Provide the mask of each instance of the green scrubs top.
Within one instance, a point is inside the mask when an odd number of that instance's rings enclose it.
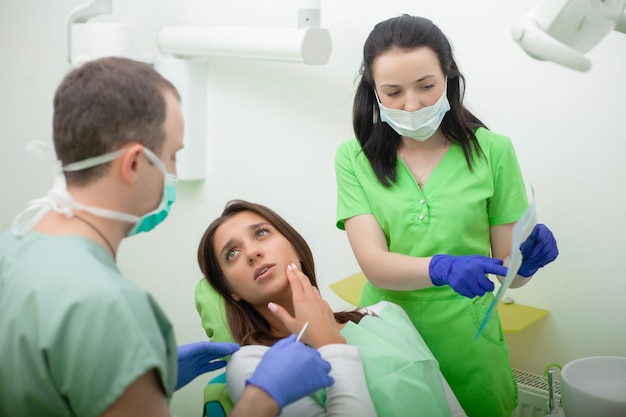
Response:
[[[0,233],[0,393],[0,416],[66,416],[97,417],[114,403],[131,383],[150,370],[156,370],[168,398],[173,394],[176,383],[177,349],[171,324],[151,296],[123,278],[110,254],[94,241],[78,236],[50,236],[32,231],[20,238],[8,232]]]
[[[490,227],[516,222],[528,206],[524,182],[510,138],[479,128],[475,134],[485,155],[474,158],[473,172],[469,170],[461,146],[453,144],[431,174],[421,190],[407,167],[398,157],[397,182],[386,188],[377,179],[357,140],[353,139],[344,143],[337,149],[335,162],[337,185],[337,227],[344,230],[344,220],[362,214],[373,214],[386,236],[389,251],[419,257],[429,257],[440,253],[454,255],[490,255]],[[491,293],[471,299],[459,295],[448,286],[436,287],[413,291],[390,291],[375,287],[367,282],[360,303],[368,306],[384,299],[399,304],[408,314],[439,362],[442,372],[469,416],[510,416],[517,403],[517,389],[510,365],[508,350],[496,312],[479,340],[473,340],[486,310],[493,297]]]

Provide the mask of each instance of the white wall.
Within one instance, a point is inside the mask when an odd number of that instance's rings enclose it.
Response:
[[[527,179],[534,185],[539,218],[555,232],[561,254],[556,262],[538,273],[530,285],[510,293],[518,302],[551,310],[549,316],[522,333],[508,335],[514,366],[540,374],[547,364],[590,355],[626,355],[626,281],[623,276],[624,192],[626,145],[622,119],[626,101],[626,36],[613,33],[589,54],[594,63],[590,72],[582,73],[530,58],[511,40],[510,26],[537,2],[530,0],[517,1],[485,0],[477,1],[337,0],[322,2],[322,25],[330,29],[334,48],[329,64],[321,67],[231,59],[211,59],[209,67],[209,175],[205,182],[180,184],[177,202],[168,221],[149,235],[135,237],[123,243],[118,262],[128,278],[152,292],[173,321],[180,344],[204,338],[193,302],[193,289],[200,275],[196,262],[197,243],[206,227],[230,198],[243,198],[269,205],[287,218],[307,239],[315,252],[322,292],[337,310],[349,307],[332,293],[327,285],[359,270],[344,234],[334,228],[335,209],[334,152],[337,145],[352,136],[350,117],[354,82],[360,62],[363,41],[376,22],[403,12],[431,17],[451,39],[460,66],[468,81],[467,103],[491,129],[511,136]],[[51,184],[52,166],[25,153],[26,142],[36,139],[51,140],[52,94],[68,67],[65,58],[65,22],[70,10],[83,3],[78,0],[23,0],[19,2],[0,1],[0,89],[3,101],[0,111],[0,225],[4,230],[28,200],[42,195]],[[115,15],[97,20],[125,21],[137,24],[137,57],[155,57],[158,27],[175,24],[294,26],[297,1],[282,0],[180,1],[136,0],[132,2],[114,2]],[[199,416],[205,379],[201,378],[176,394],[171,408],[180,417]]]

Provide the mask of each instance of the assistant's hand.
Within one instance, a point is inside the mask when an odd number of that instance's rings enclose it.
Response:
[[[429,264],[429,274],[434,285],[439,286],[447,284],[451,286],[455,291],[464,296],[472,298],[476,296],[481,296],[486,293],[494,290],[494,283],[485,276],[488,273],[505,276],[507,272],[507,268],[502,266],[503,260],[477,255],[456,256],[443,254],[434,255]]]
[[[264,390],[276,401],[281,410],[285,406],[315,392],[319,389],[330,386],[335,382],[329,374],[331,367],[329,363],[322,358],[318,351],[305,345],[301,342],[295,342],[296,336],[292,335],[279,341],[266,352],[254,373],[246,382]]]
[[[530,277],[536,273],[538,269],[548,264],[556,259],[559,253],[556,241],[551,231],[543,224],[536,224],[531,233],[524,243],[519,247],[522,255],[522,263],[518,271],[518,275],[525,277]]]
[[[202,341],[178,346],[178,373],[176,391],[186,385],[198,376],[207,372],[222,368],[226,365],[226,360],[217,360],[238,350],[240,345],[234,343],[224,342],[216,342]]]

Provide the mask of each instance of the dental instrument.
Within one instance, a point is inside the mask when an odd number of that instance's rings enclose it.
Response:
[[[296,342],[299,342],[302,336],[303,336],[309,325],[309,322],[305,322],[304,326],[303,327],[299,333],[296,338]]]

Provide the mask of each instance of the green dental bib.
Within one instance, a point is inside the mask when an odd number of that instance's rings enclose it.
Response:
[[[410,409],[411,416],[423,416],[427,417],[450,416],[450,411],[446,400],[441,378],[438,363],[413,325],[403,313],[388,303],[376,316],[367,315],[357,324],[348,322],[341,332],[348,344],[359,348],[370,393],[378,415],[386,417],[405,417]]]

